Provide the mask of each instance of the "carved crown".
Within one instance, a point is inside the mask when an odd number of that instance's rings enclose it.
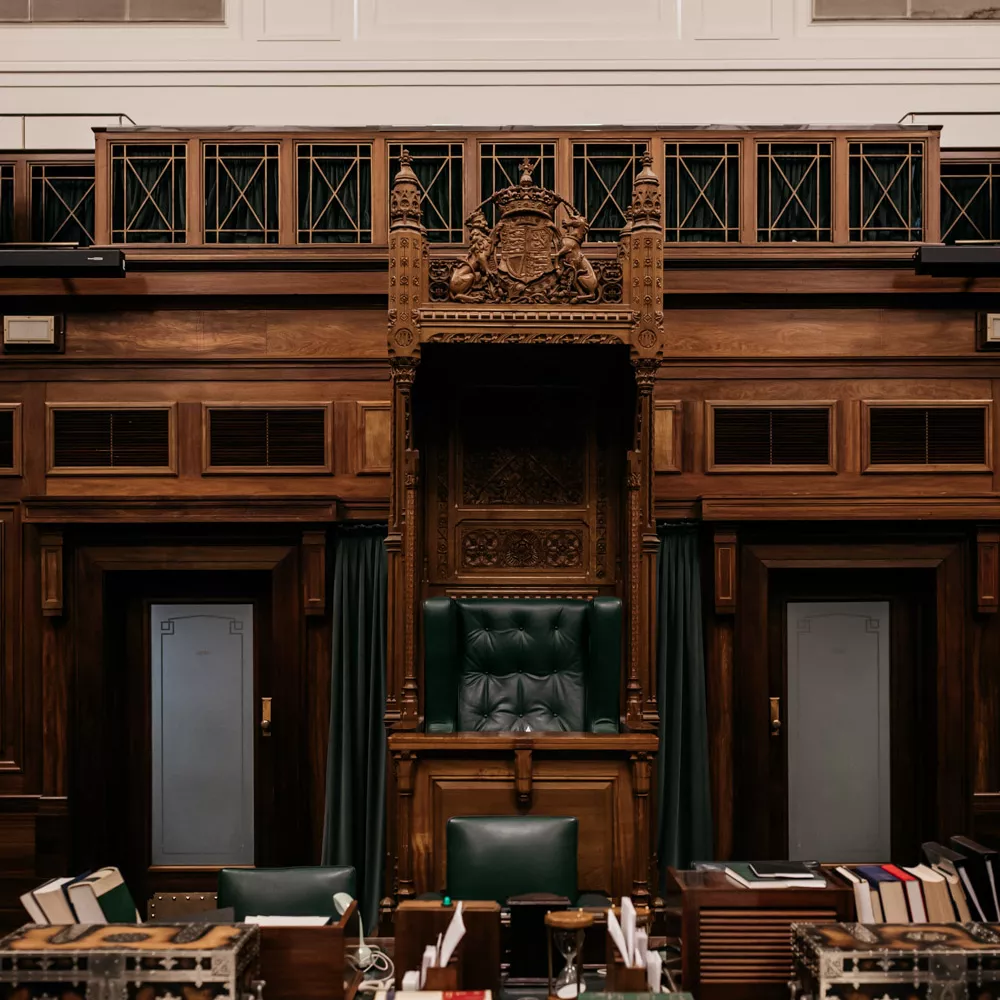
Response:
[[[521,174],[519,184],[500,190],[493,196],[493,200],[502,215],[521,212],[543,213],[552,219],[561,199],[557,194],[535,184],[532,177],[533,164],[526,158],[520,165]]]

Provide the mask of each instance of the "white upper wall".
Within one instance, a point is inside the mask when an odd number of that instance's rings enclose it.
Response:
[[[887,124],[903,120],[943,124],[945,146],[1000,146],[1000,114],[972,115],[1000,110],[1000,21],[813,23],[810,0],[227,0],[226,25],[0,25],[0,113],[19,115],[83,114],[84,118],[0,118],[0,148],[92,146],[89,128],[120,112],[142,125],[459,125],[464,126],[613,124]]]

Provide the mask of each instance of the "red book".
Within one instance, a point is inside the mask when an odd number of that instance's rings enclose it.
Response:
[[[881,865],[883,870],[904,884],[911,921],[915,923],[927,923],[927,915],[923,895],[922,885],[919,879],[893,864]]]

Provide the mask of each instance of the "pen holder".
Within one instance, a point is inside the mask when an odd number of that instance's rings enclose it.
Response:
[[[610,934],[606,934],[607,958],[606,991],[610,993],[647,993],[647,972],[645,967],[630,968],[625,965],[616,946],[613,941]]]
[[[427,991],[438,992],[451,992],[458,991],[460,978],[458,957],[457,952],[445,967],[432,967],[427,969],[423,989]]]

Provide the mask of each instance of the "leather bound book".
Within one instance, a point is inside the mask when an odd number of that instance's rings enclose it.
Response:
[[[947,882],[944,876],[925,865],[919,865],[903,869],[921,881],[922,885],[927,918],[930,923],[950,923],[956,920],[956,914]]]
[[[967,869],[978,899],[987,919],[992,922],[1000,920],[1000,905],[998,901],[996,881],[997,874],[998,852],[963,836],[952,836],[950,840],[951,845],[967,858]]]
[[[897,866],[889,864],[882,866],[884,870],[898,879],[903,885],[912,922],[917,923],[927,923],[927,915],[920,880],[913,875]]]
[[[879,865],[862,865],[855,868],[856,872],[866,878],[872,887],[873,893],[877,889],[881,902],[885,922],[895,924],[911,922],[902,882]]]
[[[961,887],[967,900],[972,919],[987,922],[986,912],[980,900],[968,869],[968,860],[965,855],[935,842],[927,842],[922,845],[922,851],[929,864],[945,873],[952,873],[958,876]]]

